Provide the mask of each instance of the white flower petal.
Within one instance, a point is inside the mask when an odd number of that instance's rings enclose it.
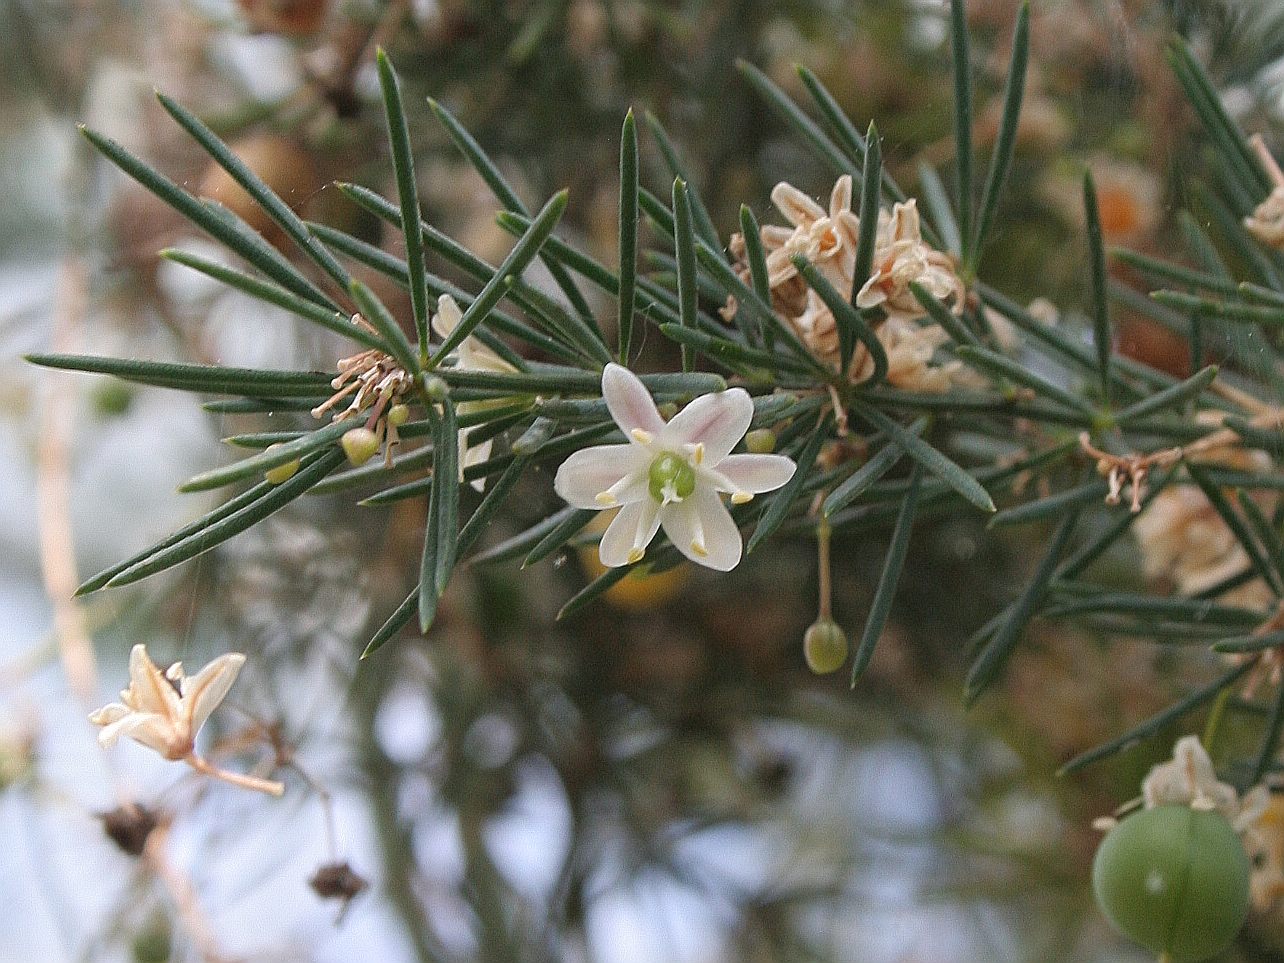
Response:
[[[246,660],[242,653],[228,653],[212,661],[198,673],[183,682],[183,700],[187,708],[190,732],[194,736],[212,712],[225,698]]]
[[[663,437],[665,447],[679,452],[684,445],[704,445],[704,464],[714,469],[744,436],[748,429],[753,415],[753,402],[743,388],[733,388],[722,392],[703,395],[693,400],[667,424]]]
[[[132,647],[129,661],[130,685],[129,691],[131,698],[123,701],[140,711],[177,717],[180,709],[180,695],[150,658],[143,643],[139,643]]]
[[[490,456],[494,440],[489,439],[471,447],[467,444],[466,431],[459,431],[460,452],[459,459],[459,481],[463,484],[465,470],[487,460]],[[485,483],[485,478],[478,478],[471,481],[472,487],[479,492],[484,491]]]
[[[143,745],[165,755],[170,751],[173,729],[162,715],[151,713],[132,712],[103,728],[99,734],[99,743],[105,748],[112,748],[121,736],[128,736]]]
[[[721,460],[709,473],[714,479],[717,490],[730,493],[739,492],[758,494],[775,490],[786,484],[796,471],[796,464],[786,456],[774,454],[732,454]]]
[[[438,311],[432,320],[433,330],[443,339],[448,337],[458,325],[462,317],[462,312],[452,295],[444,294],[438,298]]]
[[[602,377],[602,391],[613,419],[627,437],[632,439],[635,428],[653,436],[658,435],[664,428],[664,422],[649,392],[639,378],[623,366],[612,363],[605,366]]]
[[[720,571],[730,571],[739,563],[742,552],[741,536],[727,509],[713,490],[699,485],[693,495],[681,502],[665,506],[660,513],[661,523],[668,538],[683,555],[701,565]]]
[[[610,489],[628,476],[645,468],[649,461],[649,455],[638,445],[615,445],[593,446],[573,453],[560,466],[555,477],[554,486],[558,495],[573,506],[584,509],[600,509],[611,506],[598,500],[598,495]]]
[[[617,567],[639,561],[659,528],[659,503],[649,497],[623,506],[609,525],[599,545],[599,558],[604,566]]]
[[[94,725],[102,727],[113,724],[133,712],[129,707],[120,703],[111,703],[97,710],[89,716],[89,721]]]
[[[853,191],[852,186],[852,176],[846,174],[839,177],[832,189],[830,203],[830,219],[837,219],[842,212],[850,211]]]
[[[824,217],[826,212],[812,199],[792,185],[786,182],[780,182],[772,190],[771,199],[784,217],[797,227],[808,227],[817,220]]]

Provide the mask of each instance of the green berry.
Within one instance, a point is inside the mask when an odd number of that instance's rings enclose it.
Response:
[[[1192,963],[1216,956],[1233,941],[1248,913],[1250,864],[1238,835],[1222,814],[1173,804],[1143,810],[1124,819],[1107,834],[1097,851],[1093,867],[1093,887],[1100,909],[1120,932],[1158,954],[1165,954],[1174,963]]]
[[[296,459],[271,468],[264,472],[265,480],[274,485],[279,485],[293,477],[300,467],[300,461]],[[269,452],[282,446],[278,443],[270,446],[265,450]]]
[[[341,444],[349,461],[354,467],[358,467],[366,463],[378,452],[380,445],[379,439],[373,430],[363,427],[358,427],[348,431],[341,437]]]
[[[766,428],[758,428],[747,433],[744,440],[747,451],[756,454],[766,454],[771,453],[775,450],[777,439],[773,430]]]
[[[842,667],[848,657],[848,640],[841,627],[831,620],[819,620],[808,628],[804,636],[804,654],[807,663],[812,672],[818,675],[832,673]]]
[[[408,405],[398,403],[392,406],[388,411],[386,415],[388,423],[394,427],[400,427],[408,421],[410,414]]]

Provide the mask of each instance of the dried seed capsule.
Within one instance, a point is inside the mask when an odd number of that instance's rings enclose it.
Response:
[[[1242,843],[1227,819],[1219,813],[1175,804],[1138,811],[1111,829],[1098,848],[1093,867],[1093,887],[1099,907],[1120,932],[1174,963],[1192,963],[1216,956],[1230,944],[1241,927],[1248,913],[1250,865]]]
[[[297,458],[293,460],[271,468],[264,472],[265,480],[274,485],[278,485],[290,479],[299,470],[300,462]],[[269,452],[283,446],[279,443],[270,446],[265,450]]]
[[[350,463],[355,467],[359,467],[368,461],[378,452],[380,445],[379,439],[373,430],[363,427],[358,427],[350,430],[341,437],[341,444]]]
[[[806,661],[811,671],[817,674],[829,674],[842,667],[848,657],[848,640],[841,627],[831,620],[822,618],[808,628],[804,636],[804,653]]]

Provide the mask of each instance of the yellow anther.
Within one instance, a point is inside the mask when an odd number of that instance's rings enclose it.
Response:
[[[649,445],[653,440],[653,435],[645,430],[640,428],[633,428],[630,433],[631,437],[640,444],[645,445]]]
[[[731,503],[738,505],[748,503],[753,499],[754,495],[750,492],[738,491],[731,494]]]
[[[693,465],[699,466],[703,462],[705,451],[705,447],[703,443],[695,443],[692,454]]]
[[[638,562],[644,557],[645,549],[635,547],[629,550],[627,557],[627,563],[632,564]]]
[[[690,547],[692,552],[703,559],[708,556],[708,552],[704,544],[697,540],[691,543]]]
[[[611,507],[618,503],[615,496],[608,491],[599,492],[595,497],[595,501],[600,505],[607,507]]]

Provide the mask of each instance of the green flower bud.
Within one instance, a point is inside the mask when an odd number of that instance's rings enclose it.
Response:
[[[808,628],[804,636],[804,655],[807,663],[812,672],[819,675],[831,673],[841,668],[847,659],[849,647],[847,638],[841,627],[831,620],[822,618]]]
[[[747,451],[756,454],[766,454],[771,453],[775,450],[777,439],[773,430],[766,428],[759,428],[749,431],[746,435],[744,441]]]
[[[370,428],[358,427],[350,430],[341,437],[341,444],[350,463],[355,467],[359,467],[367,462],[378,452],[380,445],[378,437]]]
[[[300,466],[300,461],[296,459],[268,469],[264,474],[265,480],[274,485],[278,485],[290,479],[298,470]],[[265,451],[269,451],[283,447],[280,443],[269,446]]]
[[[409,407],[405,404],[398,403],[392,406],[388,411],[386,416],[388,423],[394,427],[400,427],[408,421],[410,414]]]

